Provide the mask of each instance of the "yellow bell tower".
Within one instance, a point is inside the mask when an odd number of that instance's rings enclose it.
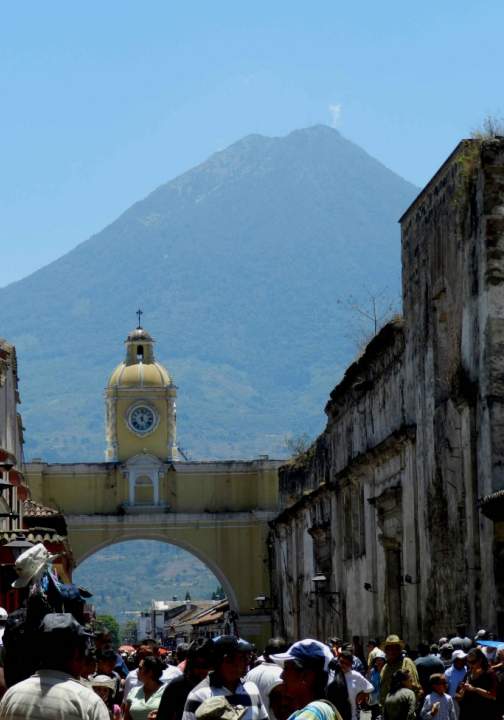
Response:
[[[155,360],[153,348],[154,341],[150,334],[140,326],[141,311],[138,310],[139,320],[137,328],[130,333],[125,341],[126,349],[126,359],[118,365],[110,376],[105,393],[106,403],[106,461],[123,462],[137,455],[148,454],[162,461],[178,461],[178,453],[176,445],[176,387],[165,367]]]

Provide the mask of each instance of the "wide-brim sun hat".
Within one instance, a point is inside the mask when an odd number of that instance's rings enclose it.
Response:
[[[226,697],[219,696],[209,698],[202,702],[195,712],[195,716],[197,720],[241,720],[247,711],[247,708],[243,706],[234,706],[228,701]]]
[[[108,676],[104,674],[100,674],[93,677],[88,678],[88,682],[90,683],[91,687],[105,687],[113,691],[116,689],[116,683],[115,679]]]
[[[311,639],[304,639],[293,644],[286,652],[272,655],[270,656],[273,661],[282,667],[289,661],[294,661],[299,667],[306,667],[319,661],[324,671],[327,672],[329,667],[329,663],[334,659],[332,654],[327,645],[317,640]]]
[[[388,636],[387,637],[383,643],[383,647],[385,648],[389,646],[400,646],[402,650],[403,649],[405,645],[404,641],[400,639],[398,635],[392,634]]]
[[[53,560],[60,556],[57,554],[50,554],[42,543],[38,543],[28,549],[19,556],[15,563],[15,569],[19,577],[11,583],[12,587],[17,589],[26,587],[32,579],[43,573]]]

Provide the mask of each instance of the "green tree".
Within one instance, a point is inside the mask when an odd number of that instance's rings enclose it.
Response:
[[[213,591],[211,600],[221,600],[225,598],[225,595],[224,590],[222,586],[218,586],[214,592]]]
[[[185,596],[185,600],[187,601],[191,601],[191,596],[189,591],[187,591]]]
[[[112,616],[107,614],[105,615],[96,615],[96,623],[97,627],[103,627],[111,634],[112,643],[116,648],[120,643],[120,627],[118,621]]]

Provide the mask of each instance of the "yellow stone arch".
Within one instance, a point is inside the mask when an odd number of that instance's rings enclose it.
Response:
[[[115,542],[138,539],[160,540],[183,548],[203,562],[221,582],[232,607],[238,612],[240,633],[261,644],[270,632],[269,616],[254,609],[256,596],[269,595],[270,579],[267,547],[268,523],[278,513],[278,490],[277,469],[280,462],[267,460],[208,462],[160,462],[157,458],[146,455],[120,463],[72,464],[31,463],[27,467],[27,474],[34,499],[44,504],[60,509],[67,521],[69,539],[76,565],[97,551]],[[132,478],[144,476],[150,464],[158,480],[156,504],[148,505],[131,503]]]

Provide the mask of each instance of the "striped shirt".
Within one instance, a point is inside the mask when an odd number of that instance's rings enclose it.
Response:
[[[195,720],[195,713],[198,707],[206,700],[212,697],[225,697],[232,706],[243,706],[246,710],[242,720],[267,720],[268,716],[262,703],[258,688],[254,683],[249,681],[239,682],[234,692],[219,683],[214,673],[209,673],[206,679],[194,688],[188,696],[183,713],[182,720]]]
[[[302,709],[294,712],[287,720],[342,720],[341,716],[335,707],[327,701],[313,701]]]
[[[105,704],[98,695],[68,674],[53,670],[41,670],[29,678],[11,687],[5,694],[0,703],[0,720],[109,720],[109,713]]]

